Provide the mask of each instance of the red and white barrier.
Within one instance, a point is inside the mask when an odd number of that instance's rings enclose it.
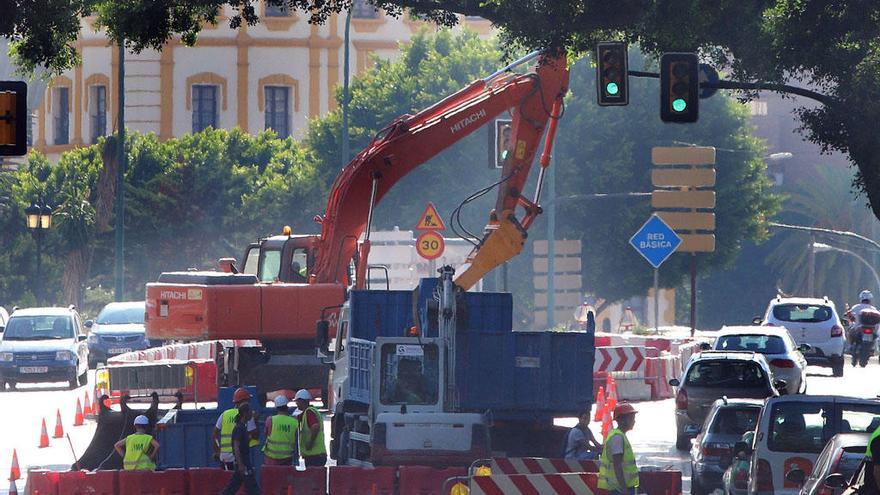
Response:
[[[471,478],[469,487],[471,495],[524,495],[528,494],[557,495],[593,495],[598,493],[598,473],[565,473],[561,474],[500,475],[484,476],[476,476]]]
[[[596,462],[587,460],[582,461],[578,460],[545,458],[525,457],[515,457],[511,458],[492,458],[490,465],[492,473],[512,475],[513,474],[543,474],[562,473],[585,472],[598,472],[598,466]]]
[[[615,347],[596,347],[594,366],[594,373],[603,372],[638,371],[644,371],[644,365],[645,353],[643,347],[631,346],[619,346]]]

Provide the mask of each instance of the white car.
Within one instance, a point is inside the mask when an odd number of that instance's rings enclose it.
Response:
[[[844,362],[845,332],[833,302],[826,298],[786,298],[778,297],[771,300],[761,324],[765,325],[785,327],[798,345],[807,344],[811,347],[805,354],[808,364],[828,367],[832,368],[834,376],[843,376]]]
[[[722,328],[717,334],[713,350],[722,351],[749,351],[763,354],[769,365],[774,380],[784,380],[786,384],[785,390],[790,393],[806,393],[806,372],[807,362],[801,351],[808,351],[810,346],[804,345],[798,346],[784,327],[762,326],[735,326]]]

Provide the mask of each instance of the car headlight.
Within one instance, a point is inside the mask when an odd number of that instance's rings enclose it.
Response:
[[[11,352],[0,352],[0,362],[9,362],[13,361],[14,357],[13,353]]]
[[[57,352],[56,353],[56,360],[61,361],[69,361],[74,359],[74,355],[72,352],[68,351],[59,351]]]

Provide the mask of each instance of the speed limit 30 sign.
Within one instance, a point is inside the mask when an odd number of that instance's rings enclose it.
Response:
[[[419,255],[428,260],[438,259],[443,253],[445,247],[445,243],[443,237],[439,232],[432,230],[422,233],[417,239],[416,244],[416,248]]]

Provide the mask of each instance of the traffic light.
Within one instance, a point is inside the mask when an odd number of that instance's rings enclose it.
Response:
[[[0,81],[0,156],[20,156],[26,154],[27,142],[27,87],[25,83],[20,81]]]
[[[599,42],[597,46],[597,55],[596,59],[598,104],[602,106],[622,106],[628,104],[628,78],[627,45],[622,42]]]
[[[661,56],[660,67],[660,112],[661,120],[665,122],[688,123],[697,122],[699,113],[699,63],[696,53],[666,53]]]

